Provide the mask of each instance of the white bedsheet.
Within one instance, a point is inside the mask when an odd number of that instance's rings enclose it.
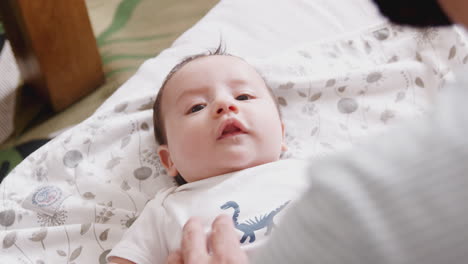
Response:
[[[167,73],[182,57],[218,46],[221,34],[230,53],[243,57],[257,67],[272,87],[280,102],[287,128],[287,141],[290,149],[284,156],[300,158],[324,154],[346,148],[371,134],[379,133],[393,123],[418,117],[425,113],[447,78],[451,78],[451,68],[453,64],[467,63],[466,45],[453,30],[436,30],[414,31],[392,26],[377,15],[374,8],[365,0],[340,1],[278,0],[224,0],[159,56],[144,63],[137,73],[113,95],[88,119],[57,137],[22,162],[4,181],[0,187],[0,217],[1,263],[103,263],[105,256],[139,214],[146,203],[161,187],[173,184],[171,179],[165,175],[156,156],[152,120],[152,104],[158,89]]]

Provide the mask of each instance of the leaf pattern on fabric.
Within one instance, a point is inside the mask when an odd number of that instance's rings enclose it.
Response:
[[[391,119],[395,117],[395,115],[394,111],[389,110],[385,110],[384,113],[383,111],[380,118],[383,123],[386,123]]]
[[[134,223],[149,197],[153,197],[157,191],[172,184],[159,160],[156,151],[157,147],[152,134],[152,108],[155,93],[138,95],[131,94],[100,109],[90,118],[46,145],[47,149],[32,154],[19,167],[14,176],[6,180],[6,187],[0,189],[0,197],[5,197],[0,206],[0,226],[5,231],[0,235],[3,251],[25,263],[95,263],[106,263],[105,258],[122,234]],[[436,93],[444,86],[444,79],[451,74],[451,66],[468,62],[468,51],[453,34],[442,30],[421,32],[386,24],[364,32],[328,43],[308,43],[264,60],[265,65],[259,63],[258,71],[265,71],[265,78],[278,100],[286,127],[286,140],[289,150],[282,154],[282,158],[316,157],[340,150],[392,125],[398,121],[419,117],[430,107],[429,92]],[[28,194],[31,187],[46,183],[59,186],[70,195],[56,212],[50,215],[24,210],[20,204]],[[122,24],[121,28],[108,35],[102,43],[107,47],[123,41],[128,44],[142,41],[145,36],[125,40],[119,39],[116,34],[128,24]],[[131,59],[134,54],[106,54],[106,62],[113,63]],[[118,5],[129,0],[117,0]],[[138,5],[133,1],[134,13]]]
[[[367,76],[366,81],[368,83],[374,83],[380,81],[383,76],[381,72],[372,72]]]
[[[364,44],[365,44],[365,50],[367,54],[370,54],[372,51],[372,47],[369,42],[366,41]]]
[[[111,206],[113,205],[112,201],[110,201],[106,203],[108,204],[100,203],[102,204],[100,205],[104,207],[99,211],[99,214],[95,216],[96,221],[94,222],[104,224],[108,222],[115,214],[114,213],[115,207]]]
[[[278,97],[277,99],[279,104],[282,106],[286,106],[288,105],[286,99],[282,97]]]
[[[314,94],[309,98],[310,103],[311,102],[312,102],[316,101],[320,99],[322,95],[322,92],[318,92]]]
[[[86,192],[83,194],[83,198],[89,200],[93,200],[96,196],[94,193],[90,192]]]
[[[120,113],[124,111],[125,111],[128,106],[128,104],[129,103],[125,102],[123,103],[122,103],[118,105],[117,104],[114,108],[114,112],[116,113]]]
[[[3,240],[3,249],[7,249],[14,245],[16,241],[17,237],[17,235],[16,231],[12,231],[8,233],[7,234]]]
[[[302,97],[307,97],[307,96],[304,92],[298,91],[297,91],[299,96]]]
[[[32,241],[37,242],[41,242],[46,238],[47,234],[47,229],[45,228],[41,228],[39,231],[32,233],[31,237],[29,239]]]
[[[314,127],[311,132],[310,135],[311,136],[315,136],[317,133],[319,129],[319,127]]]
[[[419,77],[418,76],[415,80],[415,83],[418,87],[422,88],[426,88],[425,87],[423,80]]]
[[[423,62],[423,60],[421,54],[418,52],[416,52],[416,56],[415,57],[417,61],[422,62]]]
[[[99,239],[102,241],[106,241],[108,237],[108,234],[110,229],[108,227],[106,230],[102,232],[99,236]]]
[[[448,57],[449,60],[453,59],[456,55],[457,51],[457,50],[455,46],[452,46],[450,49]]]
[[[86,223],[88,224],[81,224],[81,228],[80,233],[82,235],[86,234],[89,230],[92,224],[90,223]]]
[[[100,254],[99,259],[99,263],[102,264],[106,264],[108,263],[106,259],[107,255],[109,254],[111,250],[109,249],[108,249],[104,251]]]
[[[140,127],[141,129],[145,131],[149,131],[149,125],[145,122],[143,122]]]
[[[336,83],[336,79],[331,79],[327,81],[325,87],[331,87],[335,85]]]
[[[113,168],[120,164],[120,163],[122,159],[121,157],[114,157],[108,161],[106,165],[106,169],[112,171]]]
[[[81,245],[80,247],[76,248],[72,253],[70,257],[69,261],[73,261],[79,257],[83,248]]]
[[[294,88],[294,85],[296,85],[292,82],[287,82],[289,83],[279,85],[278,88],[278,89],[282,89],[286,90]]]
[[[131,135],[127,135],[129,136],[125,136],[123,139],[122,137],[121,144],[120,148],[122,149],[124,148],[130,143],[131,139]]]
[[[387,28],[382,28],[384,29],[380,29],[373,32],[374,37],[379,40],[382,41],[388,39],[390,35],[390,30]]]
[[[131,189],[131,188],[127,181],[123,181],[120,187],[122,190],[127,191]]]
[[[138,108],[139,111],[143,111],[152,109],[154,104],[154,100],[152,99],[150,99],[147,103],[143,104],[139,107]]]
[[[348,87],[344,86],[340,86],[342,87],[338,87],[337,90],[341,93],[343,93],[346,89]]]
[[[406,92],[402,91],[401,91],[397,93],[395,100],[395,102],[399,102],[405,99],[406,95]]]

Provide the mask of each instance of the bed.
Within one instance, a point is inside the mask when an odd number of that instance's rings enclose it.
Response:
[[[370,136],[378,136],[390,127],[428,115],[446,81],[453,77],[451,70],[455,65],[468,63],[468,58],[465,38],[456,28],[415,30],[392,25],[380,16],[368,0],[337,1],[305,0],[221,0],[211,11],[158,56],[144,62],[136,73],[87,119],[58,136],[27,158],[9,174],[0,187],[0,239],[2,243],[2,261],[9,263],[105,263],[106,256],[157,191],[175,183],[165,173],[155,153],[156,145],[153,134],[152,107],[158,89],[169,70],[185,56],[217,47],[221,38],[226,45],[228,52],[244,58],[258,69],[274,92],[282,109],[289,149],[282,158],[311,159],[349,148]]]

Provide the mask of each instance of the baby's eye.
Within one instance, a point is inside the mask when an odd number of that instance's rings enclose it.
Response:
[[[252,99],[252,96],[251,96],[247,94],[243,94],[238,96],[237,95],[236,100],[247,100]]]
[[[189,113],[194,113],[199,111],[205,108],[205,106],[201,104],[196,104],[198,105],[194,105],[191,109],[190,107]]]

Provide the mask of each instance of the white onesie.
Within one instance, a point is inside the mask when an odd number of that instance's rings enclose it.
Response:
[[[153,264],[164,263],[170,251],[180,248],[182,228],[188,219],[193,216],[201,217],[207,232],[216,216],[223,214],[232,215],[237,230],[239,234],[241,246],[250,255],[253,249],[263,244],[287,209],[308,187],[307,172],[307,162],[300,160],[283,160],[266,164],[243,170],[186,184],[182,186],[168,188],[157,193],[154,199],[148,203],[137,220],[124,235],[122,239],[113,249],[108,256],[115,256],[127,259],[140,264]]]

